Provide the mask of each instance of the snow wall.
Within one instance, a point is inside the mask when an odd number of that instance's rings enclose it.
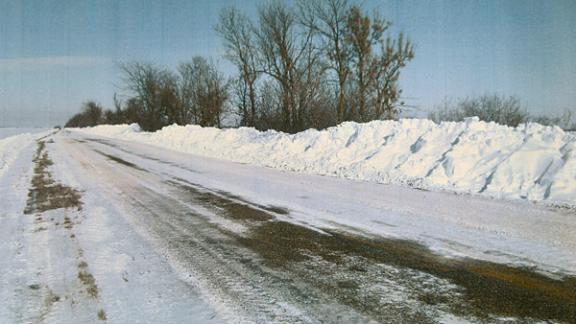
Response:
[[[156,132],[141,132],[138,125],[107,125],[73,130],[85,133],[155,145],[182,152],[279,169],[384,183],[400,184],[430,190],[446,190],[459,193],[477,194],[506,199],[524,199],[568,206],[576,206],[576,134],[563,131],[558,127],[543,126],[535,123],[524,124],[515,128],[481,121],[476,118],[470,118],[463,122],[445,122],[438,124],[426,119],[404,119],[397,121],[375,121],[364,124],[349,122],[320,131],[309,130],[292,135],[275,131],[258,131],[252,128],[227,129],[205,128],[196,125],[178,126],[168,126]]]

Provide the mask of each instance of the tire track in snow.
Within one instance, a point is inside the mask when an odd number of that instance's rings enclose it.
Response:
[[[172,195],[154,181],[146,179],[141,170],[132,168],[126,169],[127,165],[120,163],[139,185],[128,193],[129,199],[134,199],[140,208],[151,214],[153,219],[165,221],[166,215],[176,215],[176,217],[171,217],[167,224],[162,224],[167,229],[159,231],[159,236],[167,237],[169,233],[176,235],[165,238],[169,242],[167,247],[168,253],[176,254],[178,259],[183,254],[189,260],[187,264],[196,261],[204,262],[204,258],[220,259],[219,264],[209,263],[208,268],[215,268],[222,269],[224,276],[219,271],[216,277],[209,277],[208,282],[220,281],[225,287],[215,286],[210,286],[207,291],[212,292],[219,289],[224,290],[222,294],[235,296],[240,300],[248,300],[258,307],[270,307],[267,302],[262,303],[260,299],[250,299],[254,296],[243,295],[242,289],[246,287],[260,295],[264,295],[264,300],[276,302],[276,297],[271,298],[274,294],[266,295],[275,290],[268,290],[260,286],[246,286],[245,280],[249,281],[253,279],[247,272],[240,269],[251,269],[243,267],[236,262],[237,254],[230,250],[236,248],[231,242],[227,242],[226,235],[221,236],[217,234],[226,234],[226,231],[218,230],[212,233],[202,232],[203,226],[207,226],[205,221],[210,224],[210,215],[218,216],[218,211],[210,210],[209,206],[203,206],[208,210],[198,207],[194,204],[186,203],[178,198],[178,195]],[[527,282],[529,287],[534,284],[552,295],[553,301],[545,304],[549,305],[559,302],[553,298],[573,298],[565,289],[571,284],[567,282],[565,288],[562,283],[551,283],[540,277],[517,269],[507,270],[500,265],[491,265],[484,267],[481,262],[472,262],[470,271],[476,275],[485,276],[490,280],[484,284],[471,282],[465,269],[457,266],[460,272],[454,272],[447,270],[431,270],[454,275],[460,278],[464,284],[469,284],[481,290],[487,284],[491,284],[502,289],[502,284],[498,280],[510,280],[513,285],[517,285],[521,287],[512,287],[510,292],[503,291],[504,295],[509,293],[514,296],[516,289],[522,289]],[[508,303],[500,305],[496,302],[490,306],[505,312],[519,311],[523,314],[533,314],[537,310],[528,305],[534,305],[534,300],[526,300],[523,306],[514,306]],[[278,319],[277,312],[268,310],[263,312],[263,320]],[[347,289],[354,288],[354,284],[350,282],[343,282],[339,289]],[[544,313],[537,316],[561,316],[556,313]],[[239,282],[238,277],[242,283],[239,291],[233,286]],[[197,276],[206,276],[204,269],[200,274],[191,272]],[[332,250],[322,252],[335,257]],[[178,265],[183,268],[181,272],[186,273],[186,265]],[[518,296],[505,300],[512,301],[517,300]],[[549,312],[557,311],[541,309],[538,311]],[[153,225],[151,229],[158,229],[160,225]],[[571,306],[563,305],[557,309],[563,309]],[[302,319],[302,316],[294,316],[295,320]],[[219,210],[220,204],[215,204],[214,208]],[[434,302],[428,295],[425,299]],[[268,233],[274,239],[277,235]],[[332,241],[328,239],[327,244],[332,245]],[[570,315],[569,311],[564,313],[566,317]],[[266,278],[268,274],[263,274],[261,278]],[[493,298],[480,295],[480,298]],[[309,243],[316,240],[304,240]],[[513,307],[521,307],[515,311]],[[253,314],[250,310],[247,314]],[[543,284],[541,280],[548,283]],[[226,276],[227,272],[231,277]],[[204,221],[200,221],[203,217]]]
[[[62,265],[48,254],[43,261],[44,268],[34,270],[45,281],[36,288],[42,293],[43,304],[40,308],[40,313],[36,315],[39,322],[44,322],[50,318],[54,319],[56,314],[52,314],[54,304],[61,301],[63,297],[70,300],[70,310],[74,309],[77,302],[74,297],[82,299],[93,299],[97,305],[101,304],[98,296],[99,292],[96,280],[89,270],[88,264],[85,260],[82,249],[73,231],[74,226],[79,220],[78,212],[82,210],[81,194],[73,188],[63,185],[54,179],[49,169],[53,164],[47,150],[47,145],[54,142],[46,139],[54,134],[49,134],[37,140],[37,147],[36,154],[33,160],[34,164],[33,174],[29,191],[27,204],[23,212],[26,215],[34,214],[37,226],[35,232],[42,232],[44,238],[49,241],[44,245],[49,246],[54,244],[54,232],[63,229],[68,233],[65,237],[67,242],[57,242],[68,250],[73,250],[76,258],[78,284],[83,285],[86,296],[78,296],[72,283],[74,279],[63,277],[55,277],[56,269]],[[101,321],[105,321],[106,317],[104,309],[100,307],[95,317]],[[60,287],[66,294],[62,296],[56,295],[51,288],[56,286]],[[94,302],[84,301],[89,305]],[[46,225],[40,227],[40,222]],[[28,245],[34,244],[30,241]]]
[[[546,204],[548,198],[553,197],[559,201],[550,201],[568,207],[574,205],[575,193],[568,182],[573,178],[570,172],[562,173],[563,177],[553,180],[559,183],[557,196],[554,192],[554,187],[530,190],[537,178],[546,166],[523,164],[521,157],[506,167],[502,166],[512,159],[507,155],[510,147],[518,144],[529,135],[538,138],[534,143],[541,159],[549,158],[546,151],[555,145],[554,136],[574,136],[556,128],[530,123],[513,128],[492,123],[481,122],[476,119],[469,119],[462,122],[448,122],[439,124],[426,120],[376,121],[364,124],[349,122],[320,131],[312,130],[292,135],[279,132],[260,132],[254,129],[220,130],[191,126],[170,126],[153,133],[140,132],[136,127],[127,125],[103,126],[76,131],[164,147],[186,153],[279,169],[382,183],[392,183],[411,186],[417,183],[422,188],[469,194],[481,194],[487,196],[515,200],[521,198],[541,200]],[[464,128],[470,135],[459,148],[458,153],[453,155],[444,151],[444,142],[455,127]],[[429,141],[417,151],[418,137],[426,129],[439,133],[442,147],[436,147],[437,141]],[[427,151],[424,161],[417,158],[409,160],[422,149]],[[391,140],[382,145],[382,137],[391,136]],[[428,161],[432,155],[439,155],[437,161]],[[406,159],[418,167],[412,169],[410,164],[406,164]],[[546,172],[553,172],[554,166]],[[444,168],[443,176],[439,168]]]

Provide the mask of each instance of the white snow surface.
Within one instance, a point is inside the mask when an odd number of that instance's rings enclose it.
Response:
[[[23,133],[25,134],[16,135],[1,139],[0,140],[0,178],[17,158],[22,149],[32,143],[34,139],[39,136],[28,133]]]
[[[216,192],[227,192],[262,206],[274,206],[288,210],[290,215],[275,215],[277,219],[316,229],[331,229],[350,232],[360,235],[405,239],[421,243],[436,253],[450,257],[467,257],[531,268],[552,275],[576,274],[576,224],[573,210],[564,208],[552,208],[524,201],[508,201],[479,196],[456,195],[445,192],[425,191],[397,185],[381,185],[377,183],[283,171],[199,156],[132,141],[114,140],[100,143],[95,135],[86,136],[79,133],[69,135],[74,139],[86,140],[98,150],[134,164],[152,174],[157,174],[170,179],[183,179],[187,182],[200,185]],[[242,228],[229,227],[214,218],[212,221],[233,232],[242,232]],[[97,159],[102,157],[84,152],[75,159]],[[157,188],[162,185],[155,182],[142,184],[148,188]],[[143,173],[138,172],[138,181],[144,181]],[[106,187],[112,180],[101,180]]]
[[[276,215],[280,219],[319,229],[344,229],[360,234],[402,238],[420,242],[439,254],[456,257],[468,257],[532,268],[550,275],[576,274],[576,227],[573,210],[534,205],[526,201],[512,202],[486,198],[416,190],[404,187],[286,172],[229,162],[224,159],[285,169],[350,177],[356,160],[358,178],[372,174],[380,167],[387,176],[368,180],[408,183],[397,175],[422,178],[417,185],[443,189],[443,183],[429,185],[429,180],[442,179],[448,183],[459,175],[461,187],[448,188],[457,191],[467,182],[477,189],[468,191],[492,195],[491,186],[506,187],[502,174],[513,172],[510,182],[527,183],[529,177],[545,165],[538,182],[542,186],[549,184],[548,196],[565,194],[568,202],[574,203],[574,135],[538,125],[528,125],[524,130],[477,122],[436,124],[418,119],[398,122],[349,123],[321,132],[313,131],[292,135],[275,132],[257,132],[252,129],[222,130],[194,126],[180,127],[172,126],[155,133],[140,132],[137,125],[107,126],[78,130],[82,132],[118,138],[107,145],[99,141],[88,141],[81,145],[75,141],[94,137],[62,132],[50,138],[46,148],[54,164],[48,168],[55,180],[82,193],[83,210],[50,210],[42,214],[40,221],[31,215],[23,215],[32,174],[35,139],[44,134],[25,134],[0,140],[0,159],[7,162],[0,169],[0,235],[6,238],[0,245],[0,268],[7,270],[0,274],[0,322],[15,323],[41,322],[50,323],[95,322],[97,310],[105,309],[109,323],[242,322],[232,308],[220,300],[218,295],[170,257],[169,252],[155,245],[154,237],[138,226],[139,210],[128,203],[122,191],[130,188],[129,180],[162,193],[166,179],[180,179],[214,190],[228,192],[263,206],[275,206],[289,210],[289,215]],[[100,288],[99,299],[86,298],[76,273],[79,251]],[[102,152],[141,167],[146,173],[110,163],[109,167],[121,172],[86,171],[91,161],[100,166],[106,159]],[[483,139],[462,147],[471,136],[473,125],[486,128]],[[66,215],[73,220],[74,240],[67,228],[54,224]],[[453,170],[452,176],[441,177],[449,156]],[[403,123],[428,125],[409,130]],[[518,186],[520,194],[501,197],[517,197],[530,186]],[[125,175],[117,183],[109,179],[119,174]],[[212,154],[221,160],[199,156]],[[372,164],[357,164],[363,158]],[[461,165],[469,167],[467,172],[459,170]],[[50,298],[60,296],[59,302]]]
[[[190,323],[192,318],[197,323],[219,323],[224,322],[192,287],[181,281],[166,261],[139,236],[121,215],[122,211],[103,200],[101,191],[94,190],[99,187],[87,178],[78,178],[78,173],[73,173],[65,152],[52,149],[52,141],[47,148],[54,163],[49,169],[55,181],[82,191],[83,212],[72,209],[56,209],[30,215],[24,213],[34,166],[32,160],[37,149],[36,140],[51,133],[47,130],[33,134],[22,129],[22,134],[0,139],[0,235],[3,239],[0,243],[0,302],[0,323]],[[93,273],[99,292],[98,298],[86,297],[84,285],[78,279],[77,264],[85,260],[89,261],[88,269]],[[73,230],[62,227],[64,216],[73,220]],[[106,309],[107,321],[98,320],[97,311]]]
[[[45,128],[0,128],[0,140],[13,136],[26,133],[38,133],[48,130]]]
[[[195,125],[180,126],[172,125],[155,132],[142,132],[137,124],[127,125],[103,125],[90,128],[74,129],[79,132],[155,145],[181,152],[278,169],[382,183],[402,184],[424,189],[483,195],[503,199],[520,199],[572,207],[576,206],[576,135],[555,126],[544,126],[534,123],[523,124],[515,128],[481,121],[476,118],[470,118],[463,122],[445,122],[438,124],[426,119],[404,119],[397,121],[375,121],[363,124],[348,122],[320,131],[312,129],[292,135],[275,131],[262,132],[251,128],[226,129],[206,128]]]
[[[9,167],[17,158],[20,153],[25,147],[29,145],[37,138],[47,133],[47,129],[35,128],[0,128],[0,178]]]

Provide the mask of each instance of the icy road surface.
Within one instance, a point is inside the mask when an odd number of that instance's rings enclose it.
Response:
[[[151,146],[66,131],[11,140],[4,155],[10,157],[0,172],[0,234],[3,238],[0,247],[0,321],[4,323],[36,322],[59,323],[100,322],[120,323],[247,322],[335,322],[344,323],[391,322],[485,322],[511,320],[573,322],[576,316],[576,216],[571,209],[551,209],[528,203],[508,202],[280,171],[178,153]]]

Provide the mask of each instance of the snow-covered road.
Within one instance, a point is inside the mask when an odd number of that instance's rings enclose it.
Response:
[[[0,175],[2,237],[7,238],[0,246],[2,269],[0,276],[0,317],[3,322],[191,322],[391,322],[490,321],[505,318],[554,320],[570,322],[576,314],[576,214],[570,209],[551,209],[525,202],[506,202],[485,198],[424,191],[396,186],[293,173],[179,153],[144,144],[108,139],[66,130],[23,145]]]

